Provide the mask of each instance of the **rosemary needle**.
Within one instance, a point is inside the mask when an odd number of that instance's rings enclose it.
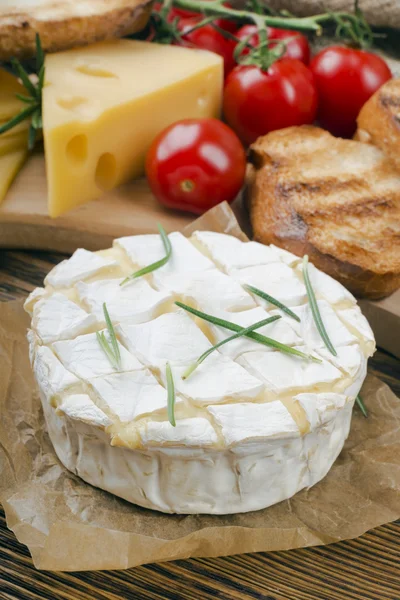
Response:
[[[285,353],[316,362],[320,363],[323,361],[313,356],[305,354],[302,352],[256,332],[250,331],[246,336],[261,344],[272,347]],[[235,332],[241,332],[242,327],[234,323],[208,314],[180,302],[174,302],[177,306],[206,321]]]
[[[315,324],[322,339],[325,345],[332,355],[337,356],[337,353],[331,341],[330,340],[324,325],[322,319],[318,306],[314,291],[310,280],[308,272],[308,257],[306,254],[303,258],[303,275],[311,310],[314,320]]]
[[[166,366],[166,370],[167,392],[168,394],[167,399],[167,403],[168,419],[171,425],[175,427],[176,426],[175,415],[174,408],[175,410],[175,388],[171,369],[169,364],[167,361]]]
[[[367,418],[368,416],[368,412],[364,403],[360,395],[357,395],[356,397],[356,401],[364,417]]]
[[[262,298],[267,301],[271,304],[277,307],[284,312],[289,316],[299,322],[300,322],[300,318],[292,311],[278,300],[268,294],[257,288],[249,284],[245,284],[244,287],[246,290]]]
[[[308,273],[308,257],[306,254],[303,258],[303,275],[310,304],[311,309],[317,329],[328,350],[335,356],[337,356],[337,352],[334,347],[327,333],[322,320],[319,310],[314,291]],[[356,395],[356,401],[364,417],[368,418],[368,413],[364,403],[360,395]]]
[[[128,276],[120,283],[120,286],[123,286],[130,281],[137,278],[152,272],[158,269],[166,264],[169,260],[172,254],[172,246],[167,234],[161,224],[157,225],[162,240],[166,255],[161,259],[147,266],[142,268]]]
[[[258,322],[248,327],[243,329],[237,333],[219,342],[210,348],[206,351],[193,363],[188,368],[182,375],[182,379],[187,379],[196,369],[209,355],[220,347],[231,341],[232,341],[246,335],[246,334],[264,326],[277,320],[281,318],[280,316],[273,316]]]
[[[96,332],[96,336],[99,343],[104,352],[110,361],[114,368],[119,369],[121,368],[121,358],[120,351],[114,328],[109,315],[107,308],[106,303],[103,303],[103,311],[106,324],[111,344],[107,340],[104,332]]]

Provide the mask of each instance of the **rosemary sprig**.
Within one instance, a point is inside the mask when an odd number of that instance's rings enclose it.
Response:
[[[307,294],[315,324],[322,339],[325,345],[332,355],[337,356],[337,353],[331,341],[330,340],[324,325],[322,319],[317,302],[313,288],[309,277],[308,270],[308,257],[306,254],[303,258],[303,276],[307,292]]]
[[[175,415],[175,388],[171,369],[169,364],[167,361],[166,366],[166,376],[168,397],[167,398],[167,403],[168,419],[171,425],[175,427],[176,426]]]
[[[317,329],[328,350],[336,357],[337,353],[325,329],[312,286],[308,272],[308,257],[306,254],[303,258],[303,276],[311,309]],[[368,418],[368,413],[364,403],[360,395],[356,395],[356,401],[364,417]]]
[[[292,311],[278,300],[268,294],[257,288],[246,283],[243,287],[248,291],[262,298],[271,304],[277,307],[284,312],[289,316],[299,322],[300,322],[300,318]]]
[[[277,320],[281,318],[280,316],[273,316],[253,324],[246,328],[241,329],[239,332],[219,342],[210,348],[201,355],[195,362],[190,365],[186,371],[182,374],[182,379],[187,379],[208,356],[213,352],[222,346],[229,342],[239,338],[246,335],[251,332]]]
[[[322,361],[314,356],[305,354],[302,352],[256,332],[252,331],[245,336],[265,346],[272,347],[285,353],[316,362],[321,363]],[[218,326],[237,332],[241,331],[242,327],[234,323],[208,314],[198,310],[178,301],[174,303],[179,307],[194,315]]]
[[[12,67],[16,75],[21,81],[26,90],[28,95],[16,94],[17,98],[29,105],[10,119],[0,127],[0,134],[10,130],[23,121],[31,117],[31,121],[28,134],[28,146],[29,150],[33,149],[36,139],[38,130],[42,129],[42,92],[44,81],[44,55],[41,44],[39,35],[36,33],[36,58],[37,84],[30,80],[29,75],[20,62],[16,59],[11,60]]]
[[[133,273],[124,279],[120,284],[120,286],[123,286],[130,281],[137,278],[147,274],[158,269],[166,264],[169,260],[172,254],[172,246],[167,234],[161,224],[157,224],[158,229],[163,243],[166,255],[161,259]]]
[[[368,412],[366,407],[360,395],[357,395],[356,398],[356,402],[358,405],[364,417],[367,418],[368,416]]]
[[[121,358],[120,351],[114,328],[111,321],[107,308],[105,301],[103,304],[103,311],[106,324],[111,344],[108,341],[105,335],[105,332],[96,332],[96,336],[99,343],[104,352],[108,358],[113,367],[118,370],[121,368]]]

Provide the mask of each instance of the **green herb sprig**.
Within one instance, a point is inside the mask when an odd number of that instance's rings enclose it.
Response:
[[[332,355],[337,356],[337,353],[330,339],[324,326],[315,295],[308,272],[308,257],[306,254],[303,258],[303,276],[307,292],[308,299],[315,324],[322,339],[325,345]]]
[[[22,110],[16,115],[10,119],[0,127],[0,134],[5,133],[26,119],[31,119],[28,135],[28,146],[29,150],[33,150],[37,136],[38,131],[42,128],[42,93],[44,82],[45,69],[44,64],[44,55],[39,35],[36,33],[36,65],[37,83],[32,82],[27,72],[18,60],[14,58],[11,62],[14,71],[17,77],[19,77],[26,90],[27,95],[20,94],[16,94],[16,97],[28,106]]]
[[[327,348],[331,353],[332,355],[337,356],[337,352],[334,347],[328,335],[324,326],[315,295],[308,272],[308,257],[306,254],[303,258],[303,275],[311,310],[318,331]],[[368,417],[368,413],[364,403],[359,394],[356,397],[356,401],[364,417]]]
[[[103,311],[109,336],[111,344],[107,339],[104,331],[100,332],[96,332],[96,336],[99,343],[104,352],[108,358],[110,362],[115,369],[120,370],[121,366],[121,358],[120,351],[114,328],[109,315],[107,308],[106,303],[103,303]]]
[[[124,286],[126,284],[130,281],[145,275],[154,271],[165,265],[169,260],[172,254],[172,246],[167,234],[161,224],[157,224],[158,229],[162,240],[166,255],[161,259],[133,273],[125,278],[120,284],[120,286]]]
[[[323,361],[311,355],[307,355],[302,352],[256,332],[252,331],[245,336],[263,345],[274,348],[282,352],[305,359],[320,363]],[[198,310],[178,301],[174,303],[179,307],[196,316],[215,325],[225,328],[232,331],[239,332],[244,328],[230,321],[213,316]]]
[[[361,412],[365,418],[368,418],[368,412],[366,407],[360,395],[358,394],[356,397],[356,402]]]
[[[166,366],[166,370],[167,392],[167,403],[168,419],[171,425],[174,427],[176,426],[175,415],[175,388],[171,368],[169,363],[167,361]]]
[[[182,375],[182,379],[187,379],[208,356],[222,346],[234,340],[246,335],[251,332],[277,320],[281,318],[280,316],[273,316],[253,324],[248,327],[244,328],[237,333],[219,342],[210,348],[206,351],[193,363],[188,368]]]
[[[300,318],[292,311],[278,300],[268,294],[257,288],[246,283],[243,287],[248,291],[260,297],[268,302],[273,305],[277,307],[284,312],[289,316],[299,322],[300,322]]]

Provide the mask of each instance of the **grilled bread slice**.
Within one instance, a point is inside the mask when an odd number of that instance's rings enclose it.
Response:
[[[15,56],[25,58],[35,56],[35,34],[40,33],[43,49],[47,52],[54,52],[99,41],[118,37],[139,31],[145,27],[151,12],[152,0],[29,0],[13,0],[0,3],[0,60],[6,60]]]
[[[248,198],[254,237],[257,241],[267,244],[273,243],[300,256],[308,254],[315,265],[341,282],[357,296],[377,299],[388,295],[400,286],[400,174],[386,158],[383,152],[374,146],[356,141],[336,138],[320,128],[309,126],[300,126],[276,131],[258,139],[251,147],[252,166],[249,177]]]
[[[388,157],[400,171],[400,79],[391,79],[382,86],[365,104],[361,110],[357,120],[358,128],[354,138],[360,141],[374,144],[386,153]]]

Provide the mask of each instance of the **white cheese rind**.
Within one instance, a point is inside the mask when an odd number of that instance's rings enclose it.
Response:
[[[286,320],[279,318],[279,319],[256,330],[255,332],[280,342],[289,346],[295,346],[300,344],[302,340]],[[228,320],[244,328],[248,327],[253,324],[269,318],[273,315],[259,307],[253,309],[232,314],[221,311],[217,311],[213,313],[216,317]],[[272,351],[272,347],[264,345],[243,336],[231,341],[219,348],[219,352],[234,359],[238,358],[242,353],[254,351]],[[215,338],[216,343],[221,341],[227,338],[234,333],[222,327],[210,324],[209,328]]]
[[[148,321],[156,317],[159,309],[169,300],[170,296],[169,292],[162,292],[154,290],[143,277],[133,280],[122,286],[123,279],[112,279],[100,280],[90,283],[78,282],[76,287],[80,300],[95,317],[101,325],[105,327],[103,304],[107,303],[107,310],[114,325],[122,322],[139,323]]]
[[[278,262],[265,265],[245,268],[233,272],[232,275],[244,285],[251,285],[257,288],[278,300],[285,305],[291,307],[303,304],[306,300],[307,296],[305,286],[290,267],[285,264]],[[257,296],[254,296],[255,301],[260,305],[269,309],[274,306]]]
[[[51,349],[45,346],[39,346],[35,352],[33,364],[33,371],[38,385],[44,394],[48,401],[70,388],[74,386],[78,386],[81,382],[75,375],[66,369],[53,353]]]
[[[191,426],[181,426],[177,439],[187,440],[189,434],[192,446],[183,443],[178,452],[165,443],[165,431],[173,426],[166,422],[154,423],[157,432],[151,432],[151,441],[160,445],[141,450],[130,450],[109,445],[108,436],[99,427],[57,414],[49,405],[44,406],[49,434],[60,461],[70,470],[89,483],[115,494],[134,504],[168,513],[191,514],[228,514],[259,510],[291,497],[297,492],[314,484],[324,477],[342,448],[350,427],[352,403],[350,401],[328,424],[304,436],[278,438],[248,445],[240,452],[240,446],[229,449],[217,449],[215,437],[204,422],[195,432]],[[202,447],[195,447],[196,440],[201,441]]]
[[[66,397],[58,407],[57,412],[62,413],[74,420],[78,420],[93,426],[104,428],[112,424],[111,419],[95,405],[87,394],[75,394]]]
[[[157,447],[168,446],[202,447],[215,446],[218,440],[216,433],[214,429],[207,419],[201,418],[188,418],[177,421],[175,428],[168,422],[149,421],[144,426],[139,429],[139,434],[144,446],[153,446]]]
[[[163,275],[155,272],[154,276],[154,280],[159,289],[164,289],[173,293],[183,302],[215,315],[215,310],[235,311],[243,311],[255,307],[256,305],[250,294],[247,293],[237,281],[215,269],[210,269],[193,274],[189,279],[186,274],[180,275]]]
[[[175,274],[192,273],[212,268],[214,268],[214,264],[197,250],[181,233],[176,232],[168,235],[172,248],[172,255],[169,261],[157,271],[160,274]],[[165,257],[165,249],[160,236],[155,234],[141,235],[120,238],[114,241],[114,245],[123,249],[134,264],[141,268],[153,263]]]
[[[147,369],[139,371],[119,373],[115,373],[104,377],[99,377],[89,381],[98,399],[97,404],[103,405],[117,417],[122,422],[129,422],[141,417],[167,408],[167,392],[165,388],[160,385],[152,374]],[[178,397],[175,404],[179,403]]]
[[[51,296],[43,299],[36,303],[33,310],[32,327],[40,338],[43,344],[48,344],[60,340],[70,339],[87,332],[96,325],[96,320],[95,316],[86,312],[76,304],[67,298],[62,294],[56,293]]]
[[[151,367],[159,368],[164,366],[166,361],[176,364],[186,364],[197,359],[202,353],[212,346],[205,336],[185,311],[181,310],[177,312],[165,314],[150,322],[138,325],[122,325],[118,328],[118,332],[125,346],[145,364]]]
[[[324,385],[331,385],[342,377],[341,372],[330,363],[324,360],[320,363],[279,352],[266,353],[257,351],[244,354],[239,357],[238,362],[256,377],[265,382],[268,389],[273,394],[281,395],[290,393],[300,389],[316,389]],[[307,348],[299,347],[298,350],[305,352]]]
[[[215,352],[205,359],[187,379],[181,379],[189,365],[171,365],[176,390],[195,404],[200,405],[223,402],[230,399],[240,399],[244,400],[257,398],[264,391],[264,385],[234,361]],[[165,375],[163,371],[162,376],[165,382]]]
[[[374,352],[376,347],[374,335],[368,322],[358,306],[353,307],[337,311],[338,316],[349,329],[352,332],[356,335],[365,349],[367,356],[371,356]]]
[[[329,353],[315,328],[309,309],[299,258],[279,249],[248,243],[210,232],[198,232],[190,242],[180,234],[171,234],[172,258],[163,268],[121,289],[121,277],[162,257],[165,252],[159,235],[117,239],[114,248],[97,254],[80,251],[71,260],[51,273],[57,278],[32,295],[25,305],[28,312],[33,312],[32,328],[28,335],[32,360],[50,436],[61,462],[84,480],[142,506],[166,512],[223,514],[261,509],[285,499],[320,480],[327,473],[348,435],[353,403],[365,377],[367,357],[374,349],[374,337],[351,296],[337,283],[310,267],[310,273],[326,328],[336,348],[337,357]],[[213,343],[225,339],[234,332],[206,323],[173,305],[176,298],[244,327],[275,314],[282,317],[258,332],[323,359],[322,365],[287,355],[246,338],[238,339],[215,350],[185,381],[182,373]],[[95,331],[104,326],[103,301],[107,304],[120,344],[122,369],[115,370],[98,342]],[[244,290],[243,283],[253,284],[289,306],[302,317],[300,323]],[[176,391],[175,428],[167,419],[166,361],[171,365]]]
[[[309,303],[307,303],[301,306],[292,308],[293,312],[300,318],[300,322],[283,315],[285,320],[296,332],[308,348],[315,349],[325,348],[325,343],[320,334],[317,328]],[[334,348],[356,343],[357,339],[343,323],[331,306],[325,299],[317,300],[320,315],[329,338]],[[278,314],[282,315],[282,311],[272,310],[270,314]]]
[[[308,266],[308,273],[314,291],[317,298],[323,298],[332,305],[341,304],[354,305],[356,304],[356,300],[352,294],[342,285],[327,274],[314,267],[314,265],[310,264]],[[303,265],[299,263],[298,268],[300,274],[303,278]]]
[[[234,269],[238,269],[258,265],[264,265],[277,260],[277,255],[270,247],[262,245],[257,242],[243,242],[232,236],[220,233],[203,231],[197,231],[192,235],[191,239],[195,246],[200,249],[215,262],[215,264],[225,272],[228,273]]]
[[[116,372],[116,370],[101,347],[98,341],[95,333],[76,337],[72,340],[61,341],[53,343],[53,348],[59,359],[66,368],[80,378],[87,380],[98,377],[111,374]],[[134,371],[144,368],[137,358],[130,353],[120,344],[121,364],[121,371]],[[110,342],[109,337],[106,331],[106,339]]]
[[[37,288],[31,292],[27,298],[24,303],[24,310],[32,316],[33,314],[33,310],[35,305],[38,301],[43,299],[49,295],[49,292],[44,288]]]
[[[228,447],[234,445],[255,442],[262,442],[272,438],[277,438],[298,437],[300,434],[298,426],[284,405],[279,400],[265,403],[247,403],[227,404],[219,406],[209,406],[208,410],[221,428],[223,436]]]
[[[64,260],[51,270],[45,279],[45,284],[57,288],[63,288],[68,287],[79,281],[83,280],[116,267],[117,263],[112,260],[104,258],[95,253],[82,249],[77,249],[70,259]]]

